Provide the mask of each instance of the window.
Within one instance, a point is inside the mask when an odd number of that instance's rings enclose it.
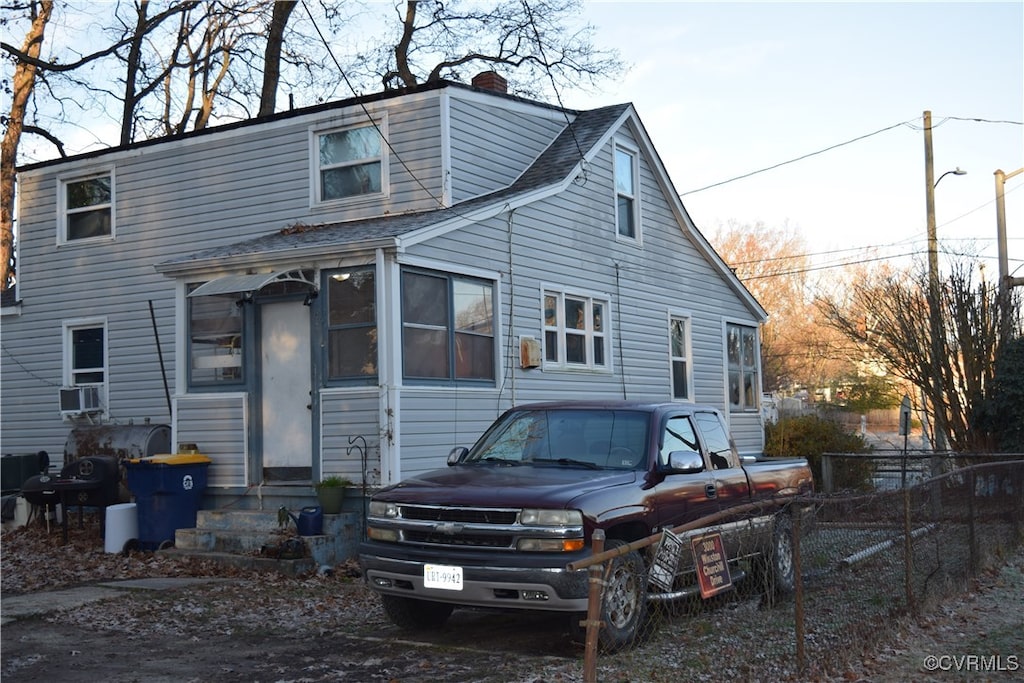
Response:
[[[608,369],[606,321],[607,301],[589,297],[549,291],[544,293],[544,331],[545,361],[549,364],[567,367],[598,369]]]
[[[638,238],[637,231],[637,187],[636,183],[637,159],[636,154],[619,147],[615,147],[615,165],[614,169],[616,197],[616,222],[618,235],[634,239]]]
[[[318,202],[325,202],[366,195],[382,193],[385,183],[385,168],[381,135],[376,126],[370,125],[323,133],[315,136],[318,158]]]
[[[378,372],[377,334],[375,300],[375,272],[373,268],[363,268],[334,273],[326,278],[328,339],[327,350],[328,380],[367,379],[376,377]]]
[[[406,270],[402,274],[403,375],[407,379],[459,381],[493,381],[495,377],[495,354],[493,286],[490,282],[471,278]]]
[[[694,415],[695,419],[701,431],[714,470],[729,469],[732,465],[732,443],[721,421],[716,414],[699,412]]]
[[[659,464],[664,465],[669,465],[669,457],[672,452],[700,453],[698,440],[690,418],[684,416],[670,417],[666,424],[659,453]]]
[[[672,398],[678,400],[690,400],[692,395],[691,386],[692,379],[691,372],[689,332],[689,318],[671,315],[670,320],[670,358],[672,381]]]
[[[239,384],[243,382],[243,327],[245,306],[239,302],[238,294],[221,294],[188,298],[189,316],[189,385],[212,385]]]
[[[106,325],[104,321],[75,321],[64,325],[65,363],[64,381],[67,386],[94,386],[106,384]]]
[[[113,178],[111,172],[91,177],[61,181],[62,230],[61,241],[65,242],[113,236]]]
[[[757,396],[759,384],[757,362],[757,330],[753,327],[731,324],[726,325],[726,338],[730,408],[740,410],[756,410],[758,406]]]

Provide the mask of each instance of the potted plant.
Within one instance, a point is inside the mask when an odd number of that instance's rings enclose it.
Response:
[[[324,514],[339,514],[341,511],[345,491],[345,487],[353,485],[351,481],[345,478],[335,475],[325,477],[319,482],[315,486],[318,501]]]

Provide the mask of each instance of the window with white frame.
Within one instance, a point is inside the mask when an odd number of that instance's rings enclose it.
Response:
[[[758,373],[757,328],[738,324],[726,324],[726,340],[730,407],[734,410],[756,410],[758,406],[758,390],[759,382]]]
[[[113,175],[110,171],[94,175],[60,180],[60,194],[59,203],[61,216],[59,223],[61,230],[59,237],[61,242],[67,242],[97,238],[107,238],[113,235],[114,223],[113,208],[114,192]]]
[[[107,373],[107,338],[105,321],[98,320],[68,322],[64,324],[64,381],[66,386],[101,386],[105,384]]]
[[[574,368],[605,369],[609,368],[607,333],[607,312],[609,308],[607,300],[547,290],[544,294],[544,350],[546,365]]]
[[[372,124],[319,133],[315,135],[317,162],[317,202],[327,202],[385,192],[386,187],[386,170],[383,140],[377,126]]]
[[[495,378],[495,324],[493,282],[450,274],[407,269],[402,272],[402,321],[403,377],[407,380],[435,380],[453,382],[493,382]]]
[[[692,400],[692,376],[691,371],[692,367],[689,334],[690,321],[688,317],[672,315],[669,323],[670,341],[670,358],[672,382],[672,397],[676,400]]]
[[[622,237],[638,239],[638,223],[637,156],[635,152],[622,147],[616,146],[614,156],[614,168],[616,199],[616,218],[617,234]]]
[[[240,384],[244,382],[243,365],[244,352],[243,335],[246,307],[239,304],[238,293],[187,297],[188,318],[189,385],[193,388],[205,386],[221,386],[227,384]],[[199,285],[191,285],[190,290],[196,289]]]

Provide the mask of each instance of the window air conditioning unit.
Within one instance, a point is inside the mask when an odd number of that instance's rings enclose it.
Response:
[[[101,411],[99,392],[99,387],[93,386],[79,386],[79,387],[60,388],[60,410],[62,415],[71,415]]]

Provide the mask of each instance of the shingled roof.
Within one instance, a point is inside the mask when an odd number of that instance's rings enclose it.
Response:
[[[157,264],[157,271],[165,271],[195,263],[261,254],[283,256],[292,251],[309,249],[341,251],[348,247],[380,245],[429,227],[492,207],[502,207],[517,197],[565,182],[596,145],[610,133],[612,127],[632,105],[620,104],[577,113],[575,117],[551,144],[517,180],[505,188],[446,207],[424,211],[357,220],[310,225],[296,224],[262,236],[200,251]]]

